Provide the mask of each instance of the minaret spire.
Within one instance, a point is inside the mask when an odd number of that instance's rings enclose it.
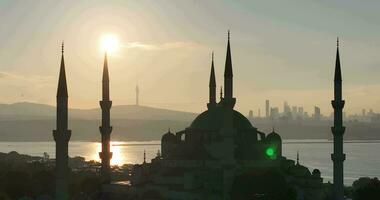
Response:
[[[333,155],[331,153],[331,158],[333,162],[333,200],[344,200],[344,194],[343,179],[344,175],[343,170],[343,163],[346,157],[343,151],[343,136],[345,131],[345,127],[343,125],[343,116],[342,111],[346,102],[342,98],[342,79],[340,62],[339,51],[339,39],[337,39],[337,46],[335,67],[334,84],[334,100],[332,101],[332,105],[334,109],[334,126],[331,128],[334,139]]]
[[[107,52],[105,52],[104,59],[103,71],[102,82],[102,96],[103,100],[109,100],[109,78],[108,63]]]
[[[143,162],[145,165],[146,161],[146,152],[144,148]]]
[[[227,49],[225,65],[224,78],[224,104],[225,106],[233,108],[236,100],[233,97],[233,78],[232,61],[231,57],[230,40],[230,32],[228,29],[228,36]]]
[[[212,57],[211,68],[209,84],[209,101],[208,105],[207,105],[209,109],[216,106],[216,81],[215,77],[214,60],[214,52],[212,52]]]
[[[58,96],[63,97],[68,97],[67,87],[66,76],[65,69],[64,52],[64,42],[62,42],[61,49],[61,61],[60,68],[59,79],[57,93],[57,98]]]
[[[112,131],[112,127],[110,124],[110,110],[112,105],[112,101],[110,101],[109,90],[109,78],[108,65],[107,52],[105,52],[104,63],[103,67],[102,90],[102,99],[100,102],[100,106],[102,110],[102,122],[99,128],[101,135],[102,148],[102,152],[98,152],[101,159],[101,173],[104,183],[110,183],[111,179],[111,172],[110,161],[112,157],[112,153],[110,150],[110,135]]]
[[[297,163],[295,164],[299,165],[299,151],[297,149]]]
[[[335,73],[334,80],[337,81],[342,81],[341,68],[340,63],[339,48],[339,38],[337,38],[337,45],[336,58],[335,69]]]
[[[53,130],[53,136],[56,143],[56,180],[55,184],[56,188],[55,199],[60,200],[69,200],[68,187],[68,172],[69,168],[68,163],[68,145],[71,135],[71,130],[68,130],[68,96],[66,78],[65,70],[64,53],[64,44],[62,41],[61,54],[62,52],[58,84],[56,100],[57,105],[56,116],[56,130]]]

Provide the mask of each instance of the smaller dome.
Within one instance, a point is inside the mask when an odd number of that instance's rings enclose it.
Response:
[[[175,135],[174,134],[170,132],[170,129],[168,132],[163,135],[161,141],[164,142],[176,142],[176,140],[177,140]]]
[[[266,139],[269,141],[282,141],[281,136],[278,134],[273,130],[270,134],[267,135]]]
[[[309,177],[311,174],[308,168],[299,164],[297,164],[291,168],[292,173],[296,176],[301,177]]]
[[[316,177],[320,177],[321,175],[321,173],[319,169],[314,169],[312,173],[313,176]]]

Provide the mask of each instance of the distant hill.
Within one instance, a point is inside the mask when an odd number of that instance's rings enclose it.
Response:
[[[117,105],[112,107],[111,112],[111,118],[116,119],[132,119],[155,120],[165,120],[186,121],[190,121],[194,119],[197,115],[196,113],[184,112],[158,108],[144,106],[128,105]],[[30,119],[38,119],[55,118],[56,110],[54,106],[25,102],[9,104],[0,104],[0,120]],[[69,118],[74,119],[101,119],[101,112],[100,108],[95,108],[93,109],[69,109]]]
[[[143,106],[127,105],[118,105],[112,107],[111,114],[111,124],[113,127],[112,140],[133,141],[160,140],[162,135],[170,128],[174,131],[179,131],[189,126],[197,115],[196,113],[184,112]],[[52,131],[55,127],[55,119],[56,111],[54,106],[23,102],[12,104],[0,104],[0,141],[49,141],[53,140]],[[92,141],[99,141],[100,137],[99,129],[101,114],[100,109],[69,109],[69,127],[72,131],[72,135],[71,140]],[[279,123],[275,124],[276,130],[284,139],[327,139],[331,138],[331,122],[327,121],[319,122],[287,123]],[[380,139],[380,124],[374,123],[364,123],[353,122],[349,123],[345,123],[346,128],[345,139]],[[259,120],[255,119],[251,123],[261,131],[267,133],[271,132],[273,123],[268,120]]]
[[[111,123],[114,128],[112,134],[113,140],[155,140],[160,139],[161,135],[166,132],[168,128],[172,128],[172,130],[176,131],[184,129],[197,115],[196,113],[184,112],[143,106],[129,105],[117,105],[112,107],[111,112]],[[44,141],[53,140],[52,135],[52,131],[55,127],[55,121],[56,109],[54,106],[24,102],[12,104],[0,104],[0,141]],[[97,108],[95,109],[69,109],[69,128],[73,131],[71,140],[99,141],[99,127],[101,116],[101,110]]]

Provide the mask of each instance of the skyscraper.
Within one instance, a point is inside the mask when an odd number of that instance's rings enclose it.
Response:
[[[68,187],[68,173],[69,169],[68,164],[68,143],[70,139],[71,135],[71,130],[68,130],[68,95],[66,77],[65,71],[64,52],[64,45],[62,42],[61,61],[57,93],[56,100],[57,107],[56,114],[56,130],[53,130],[53,136],[56,143],[56,161],[55,165],[56,171],[56,180],[55,185],[56,189],[55,198],[57,200],[69,200]]]
[[[258,109],[258,118],[261,118],[261,111],[262,110]]]
[[[321,118],[321,111],[319,107],[317,106],[315,106],[314,109],[314,115],[313,113],[314,120],[320,120]]]
[[[102,123],[100,127],[99,127],[101,135],[102,148],[102,152],[98,153],[101,159],[101,173],[104,183],[110,183],[111,179],[111,174],[110,161],[112,157],[112,153],[110,149],[110,135],[112,131],[112,127],[110,125],[110,110],[112,105],[112,101],[110,101],[109,92],[109,79],[108,66],[107,53],[105,53],[104,64],[103,68],[102,89],[102,101],[101,99],[100,104],[102,111]]]
[[[343,126],[342,111],[344,107],[345,102],[342,98],[342,81],[340,61],[339,52],[339,40],[337,40],[336,62],[335,66],[334,89],[334,99],[332,102],[332,106],[334,109],[334,126],[331,128],[334,139],[333,153],[331,156],[333,163],[333,200],[344,200],[343,181],[343,163],[346,157],[343,151],[343,136],[345,131],[345,127]]]
[[[298,113],[300,117],[301,115],[301,118],[304,118],[304,108],[302,107],[298,107]]]
[[[253,111],[251,110],[249,110],[248,118],[252,123],[254,116],[253,115]]]
[[[139,87],[137,84],[135,89],[136,95],[136,106],[139,106]]]
[[[270,114],[270,104],[269,100],[266,100],[265,104],[266,102],[265,106],[266,105],[265,109],[266,107],[266,118],[269,118]]]

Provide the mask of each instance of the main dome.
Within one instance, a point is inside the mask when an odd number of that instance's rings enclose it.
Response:
[[[204,112],[197,116],[195,119],[191,124],[190,128],[208,130],[218,130],[223,127],[224,117],[227,111],[227,108],[221,107],[215,107]],[[235,110],[233,110],[233,128],[240,130],[250,129],[253,128],[253,127],[248,119],[243,115],[239,112]]]

